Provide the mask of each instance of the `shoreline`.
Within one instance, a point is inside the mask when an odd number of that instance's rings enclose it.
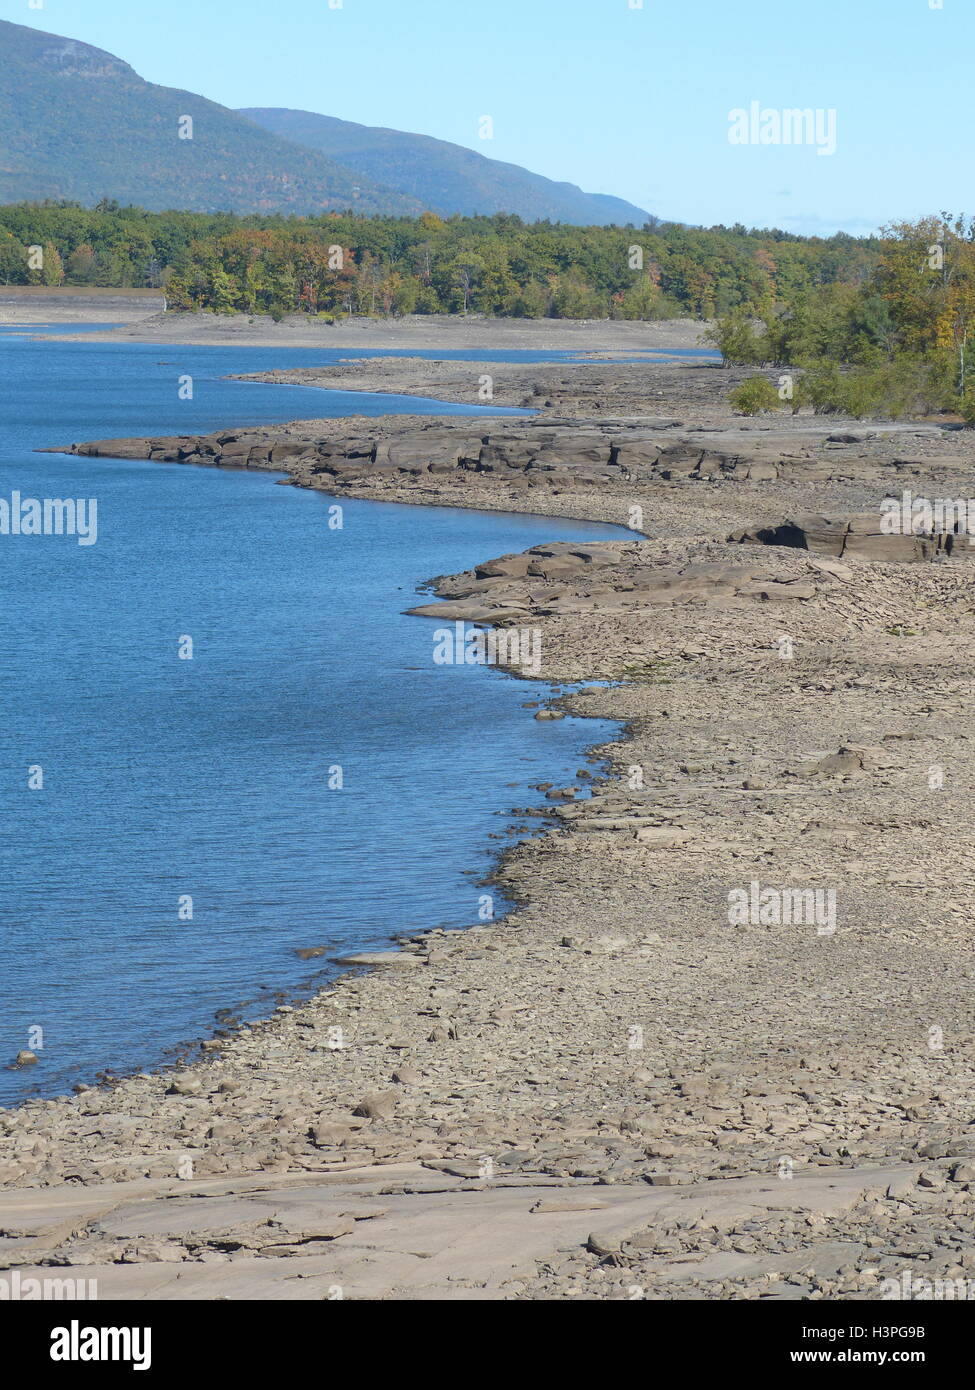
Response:
[[[395,350],[406,346],[452,351],[479,348],[494,350],[580,351],[586,355],[700,346],[697,339],[709,324],[691,319],[648,321],[629,320],[489,319],[459,315],[416,315],[393,319],[347,318],[331,323],[312,315],[291,315],[276,323],[269,316],[170,311],[164,313],[120,312],[118,328],[89,334],[71,333],[71,341],[120,341],[175,345],[214,345],[308,347]],[[105,321],[105,310],[99,306],[83,311],[68,306],[52,314],[49,323]],[[37,321],[36,312],[0,306],[0,326]],[[56,337],[56,331],[43,335]]]
[[[625,1287],[645,1283],[653,1297],[865,1297],[879,1270],[906,1267],[899,1225],[931,1223],[932,1270],[964,1269],[975,1136],[967,1106],[973,1078],[963,962],[972,960],[965,885],[945,904],[897,864],[965,853],[967,764],[958,678],[945,695],[942,668],[975,653],[965,565],[904,564],[852,545],[841,556],[724,541],[726,530],[817,503],[850,515],[882,493],[904,440],[858,425],[859,438],[799,444],[796,426],[755,431],[726,420],[707,469],[683,426],[545,417],[533,422],[482,419],[489,453],[469,469],[447,460],[468,422],[299,421],[263,433],[287,442],[293,483],[348,495],[617,520],[634,501],[646,509],[644,538],[539,548],[440,581],[438,607],[540,625],[545,643],[542,680],[625,680],[559,697],[573,712],[619,719],[621,739],[592,749],[612,763],[590,800],[553,799],[557,824],[502,855],[497,876],[519,906],[498,924],[417,936],[396,961],[336,982],[302,1008],[284,1007],[182,1073],[126,1080],[109,1094],[34,1105],[29,1134],[63,1149],[70,1124],[76,1175],[124,1208],[133,1182],[156,1183],[120,1232],[101,1220],[65,1242],[30,1245],[97,1266],[109,1289],[236,1276],[263,1290],[297,1262],[315,1287],[343,1271],[354,1297],[409,1295],[513,1298],[626,1297]],[[752,882],[818,883],[837,883],[845,901],[836,936],[763,922],[728,928],[728,889]],[[235,1187],[313,1187],[339,1225],[302,1228],[300,1241],[252,1241]],[[531,1196],[559,1227],[543,1250],[512,1230],[489,1270],[463,1242],[472,1204],[509,1204],[516,1231],[538,1225]],[[193,1234],[144,1224],[171,1192],[226,1190],[223,1227]],[[416,1268],[396,1243],[407,1210],[432,1229],[453,1208],[451,1272]],[[957,443],[918,429],[908,479],[919,492],[927,475],[969,484],[974,470]],[[93,1163],[83,1161],[86,1108],[93,1116],[143,1116],[143,1157],[102,1128]],[[556,467],[518,470],[529,441],[549,431],[562,454]],[[939,807],[923,777],[949,747],[957,754]],[[619,471],[592,455],[595,434],[630,461]],[[683,1234],[674,1222],[703,1203],[708,1220]],[[114,1263],[142,1229],[135,1265]],[[785,630],[799,655],[784,661],[775,643]],[[364,1280],[360,1220],[374,1258]],[[400,444],[407,452],[379,464],[375,450]],[[173,1170],[190,1150],[191,1174],[178,1183]],[[944,1048],[923,1050],[933,1019]],[[438,475],[407,457],[442,458]],[[344,450],[322,450],[326,424]]]

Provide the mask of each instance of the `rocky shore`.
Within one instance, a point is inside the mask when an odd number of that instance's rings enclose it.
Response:
[[[439,580],[427,614],[540,631],[544,679],[611,682],[558,698],[555,709],[625,721],[627,738],[597,751],[610,770],[556,788],[532,838],[513,832],[497,880],[521,908],[498,923],[404,937],[401,948],[261,1024],[218,1028],[190,1066],[0,1113],[0,1258],[27,1278],[55,1265],[98,1281],[102,1297],[882,1299],[919,1278],[975,1288],[975,1028],[972,1017],[975,831],[968,792],[975,770],[970,724],[975,617],[965,537],[885,535],[878,520],[885,495],[975,496],[975,453],[967,435],[927,425],[873,427],[801,417],[745,422],[728,417],[715,369],[653,364],[504,369],[492,363],[501,405],[539,385],[540,414],[530,419],[342,419],[192,437],[76,444],[72,452],[269,469],[329,494],[589,517],[630,525],[633,540],[542,547]],[[356,364],[369,391],[386,369]]]

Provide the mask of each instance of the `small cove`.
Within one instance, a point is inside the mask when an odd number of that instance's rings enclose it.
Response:
[[[85,548],[70,536],[0,536],[0,695],[4,712],[0,745],[0,1065],[41,1035],[36,1066],[0,1072],[0,1105],[30,1094],[56,1094],[101,1072],[158,1065],[179,1043],[211,1033],[218,1009],[262,1017],[282,998],[334,975],[333,956],[387,945],[398,934],[477,921],[490,867],[511,808],[543,803],[531,782],[573,780],[587,748],[614,735],[616,726],[593,721],[536,722],[523,706],[548,690],[482,667],[434,665],[433,622],[404,616],[428,578],[541,542],[622,535],[620,528],[538,517],[343,500],[343,527],[330,529],[328,496],[274,485],[274,475],[34,453],[35,449],[85,438],[196,431],[330,414],[472,414],[471,408],[432,401],[226,381],[231,372],[320,364],[351,352],[46,342],[0,334],[5,390],[0,408],[0,496],[98,498],[98,541]],[[321,945],[328,954],[306,963],[295,952]],[[193,400],[177,398],[182,375],[193,378]],[[29,767],[43,768],[43,787],[28,788]],[[193,659],[179,659],[180,638],[193,638]]]

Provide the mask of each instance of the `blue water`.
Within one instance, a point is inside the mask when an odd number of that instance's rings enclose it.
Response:
[[[595,721],[536,722],[523,704],[549,689],[481,667],[435,665],[432,621],[405,616],[424,580],[544,541],[620,535],[618,528],[541,518],[343,500],[343,529],[330,529],[327,495],[275,485],[274,475],[33,453],[36,448],[88,438],[180,432],[314,416],[392,412],[396,399],[223,381],[224,374],[352,355],[309,351],[42,342],[0,334],[0,496],[97,498],[97,544],[81,547],[74,536],[0,536],[0,1104],[165,1060],[180,1043],[212,1033],[216,1011],[227,1006],[250,1018],[337,972],[327,957],[302,963],[295,949],[325,945],[330,956],[386,944],[397,934],[476,922],[496,846],[514,807],[542,804],[529,782],[572,780],[586,748],[617,733],[615,726]],[[17,1051],[36,1042],[43,1031],[36,1067],[7,1070]],[[471,409],[408,399],[410,413],[472,413]],[[194,376],[194,400],[178,400],[176,377]],[[180,638],[193,638],[193,659],[178,659]],[[28,787],[28,768],[40,766],[44,785]],[[344,787],[329,788],[330,770],[341,766]],[[192,897],[192,921],[179,918],[184,898]]]

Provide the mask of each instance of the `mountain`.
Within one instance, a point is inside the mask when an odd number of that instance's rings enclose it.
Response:
[[[527,221],[550,220],[580,225],[631,224],[642,226],[650,214],[638,207],[612,196],[587,193],[569,183],[553,181],[515,165],[495,160],[467,148],[429,137],[349,122],[305,111],[275,108],[243,108],[240,113],[268,131],[318,151],[359,174],[418,200],[441,215],[515,213]]]
[[[425,205],[410,196],[382,187],[315,151],[297,146],[229,109],[194,94],[145,82],[126,62],[96,47],[0,20],[0,202],[66,199],[91,204],[105,196],[157,210],[172,208],[203,211],[313,213],[354,208],[357,212],[418,215]],[[179,139],[179,120],[193,117],[193,139]]]
[[[146,82],[124,60],[91,45],[0,20],[0,202],[68,200],[90,205],[104,197],[149,208],[213,212],[311,214],[332,210],[414,216],[428,209],[444,215],[509,212],[529,221],[550,220],[582,225],[645,223],[648,213],[620,199],[588,193],[456,145],[424,136],[360,125],[304,111],[255,108],[236,112],[195,94]],[[180,122],[192,117],[192,138],[180,138]]]

